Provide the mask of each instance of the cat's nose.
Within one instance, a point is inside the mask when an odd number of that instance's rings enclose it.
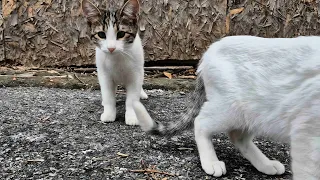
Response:
[[[114,52],[116,48],[108,48],[109,52],[112,53]]]

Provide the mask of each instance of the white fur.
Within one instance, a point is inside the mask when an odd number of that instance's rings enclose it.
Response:
[[[108,29],[106,33],[107,40],[100,41],[100,44],[101,50],[105,52],[106,53],[110,53],[109,49],[111,48],[115,48],[115,53],[124,50],[124,42],[122,41],[117,41],[116,35],[115,31],[113,27],[113,23],[111,22],[110,21]]]
[[[96,47],[96,64],[98,73],[98,77],[102,95],[102,104],[104,107],[104,111],[101,117],[101,121],[106,122],[110,122],[115,121],[116,115],[116,100],[115,98],[117,85],[124,85],[127,92],[125,120],[126,124],[131,125],[137,125],[138,121],[132,106],[133,101],[139,101],[140,97],[144,99],[148,98],[147,94],[143,91],[142,87],[144,75],[144,54],[141,40],[138,34],[132,44],[127,45],[122,41],[116,40],[116,35],[112,26],[110,26],[106,34],[107,38],[99,43],[101,48]],[[115,48],[114,52],[110,53],[109,48]]]
[[[224,163],[218,159],[211,141],[212,134],[223,132],[228,132],[231,140],[240,151],[244,157],[248,159],[256,169],[263,173],[271,175],[284,173],[284,166],[278,161],[268,159],[252,141],[254,135],[269,137],[290,143],[291,149],[293,180],[305,179],[312,180],[320,179],[320,37],[278,38],[262,38],[250,36],[234,36],[224,38],[210,46],[203,56],[202,60],[197,72],[203,78],[207,99],[194,123],[195,137],[200,157],[202,167],[206,173],[211,174],[218,177],[226,173]],[[151,124],[152,119],[145,115],[141,115],[137,113],[138,119],[142,118],[141,123]],[[148,113],[136,102],[134,108],[140,113]]]

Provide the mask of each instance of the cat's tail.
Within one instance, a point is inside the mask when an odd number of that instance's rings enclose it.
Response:
[[[194,92],[189,97],[188,103],[187,112],[182,115],[180,119],[176,122],[172,122],[167,125],[157,122],[152,119],[147,111],[141,102],[139,101],[134,102],[133,106],[141,127],[142,129],[150,134],[162,136],[166,136],[170,137],[178,134],[193,127],[195,117],[198,115],[202,105],[206,101],[206,97],[204,85],[201,75],[198,75],[198,78],[197,78]]]

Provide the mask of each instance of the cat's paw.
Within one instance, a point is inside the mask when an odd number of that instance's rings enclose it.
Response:
[[[283,164],[276,160],[270,160],[270,161],[262,165],[263,166],[258,168],[259,171],[268,175],[280,175],[284,173],[285,172],[285,168]]]
[[[148,99],[148,95],[143,91],[145,90],[141,90],[140,97],[142,99]]]
[[[128,125],[139,125],[139,123],[135,113],[133,112],[126,112],[125,117],[125,123]]]
[[[209,161],[202,163],[202,167],[205,172],[210,175],[212,175],[216,177],[219,177],[226,174],[226,170],[225,163],[222,161]]]
[[[102,112],[100,119],[103,123],[106,122],[114,122],[116,118],[116,111],[107,111],[105,110],[103,114]]]

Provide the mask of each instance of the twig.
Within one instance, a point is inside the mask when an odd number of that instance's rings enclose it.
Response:
[[[196,76],[179,76],[176,78],[185,79],[196,79]]]
[[[125,154],[118,152],[117,155],[121,157],[128,157],[130,155],[126,154]]]
[[[193,66],[154,66],[152,67],[146,67],[143,69],[148,70],[184,70],[193,69]]]
[[[46,24],[51,28],[58,33],[60,32],[53,26],[53,25],[48,22]]]
[[[26,161],[28,162],[27,163],[39,162],[43,162],[45,160],[43,159],[30,159]]]
[[[88,85],[82,81],[75,73],[74,76],[79,82],[80,82],[86,86]]]
[[[77,68],[72,70],[75,72],[80,73],[92,73],[98,70],[96,69],[98,68]]]
[[[68,78],[68,76],[66,75],[62,76],[43,76],[43,78],[47,78],[52,79],[59,78],[63,79],[64,78]]]
[[[178,148],[178,150],[193,150],[193,148],[188,148],[180,147],[182,148]]]
[[[142,169],[140,170],[130,170],[130,172],[141,173],[155,173],[167,175],[172,176],[176,176],[176,175],[165,172],[152,169]]]
[[[37,118],[41,121],[45,121],[49,120],[50,116],[45,117],[39,118]]]
[[[59,47],[65,51],[68,51],[66,52],[70,51],[65,47],[54,41],[50,40],[51,43]]]

